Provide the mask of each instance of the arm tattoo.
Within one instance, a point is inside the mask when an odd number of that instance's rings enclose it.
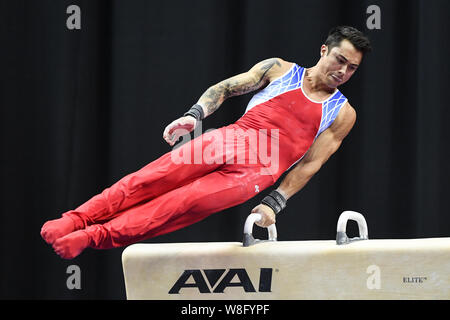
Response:
[[[198,102],[206,108],[206,112],[205,116],[209,115],[216,111],[225,100],[230,97],[245,94],[258,89],[268,82],[266,75],[267,73],[274,65],[281,66],[280,62],[275,57],[261,62],[253,68],[251,72],[246,73],[229,78],[207,89],[203,95],[200,98]]]

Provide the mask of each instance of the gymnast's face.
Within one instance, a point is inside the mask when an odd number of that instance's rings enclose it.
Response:
[[[323,77],[323,80],[328,87],[335,88],[347,82],[356,71],[362,60],[363,54],[359,51],[347,40],[342,40],[339,46],[333,47],[330,51],[327,45],[322,45],[321,50],[321,58],[319,62],[320,70]]]

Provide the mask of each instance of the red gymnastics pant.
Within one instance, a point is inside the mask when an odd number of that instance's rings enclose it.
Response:
[[[274,184],[273,176],[263,173],[261,164],[251,164],[248,158],[239,164],[237,156],[248,151],[248,143],[243,147],[237,147],[234,151],[212,152],[215,163],[201,159],[200,163],[194,163],[196,157],[207,148],[212,148],[212,143],[217,143],[230,145],[230,137],[220,141],[226,136],[225,131],[239,129],[235,123],[206,133],[165,154],[136,172],[126,176],[76,209],[63,213],[78,220],[90,238],[90,248],[104,249],[123,246],[174,231],[197,222],[216,212],[238,205],[255,196],[261,191]],[[174,160],[174,153],[185,155],[190,153],[191,164]],[[230,156],[234,152],[234,160],[230,161]],[[221,135],[221,139],[216,139],[217,135]]]

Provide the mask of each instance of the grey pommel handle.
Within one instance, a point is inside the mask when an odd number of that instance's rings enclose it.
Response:
[[[355,241],[362,240],[368,240],[368,229],[366,221],[363,215],[357,212],[353,211],[344,211],[340,216],[338,220],[337,227],[336,244],[339,245],[348,244]],[[359,237],[352,238],[348,238],[346,232],[346,228],[348,220],[353,220],[357,222],[359,231]]]
[[[255,239],[252,234],[253,228],[254,223],[258,221],[262,218],[260,213],[251,213],[247,218],[244,227],[243,245],[244,247],[248,247],[258,243],[269,241],[277,241],[277,232],[275,224],[273,224],[267,227],[268,233],[268,240],[263,240]]]

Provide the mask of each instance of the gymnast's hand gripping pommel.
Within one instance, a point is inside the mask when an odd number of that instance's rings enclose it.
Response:
[[[263,199],[260,204],[253,209],[250,213],[255,213],[260,214],[261,218],[255,221],[256,224],[261,227],[268,227],[271,225],[275,224],[276,220],[276,216],[286,207],[287,201],[285,193],[279,188],[271,192],[265,197]]]

